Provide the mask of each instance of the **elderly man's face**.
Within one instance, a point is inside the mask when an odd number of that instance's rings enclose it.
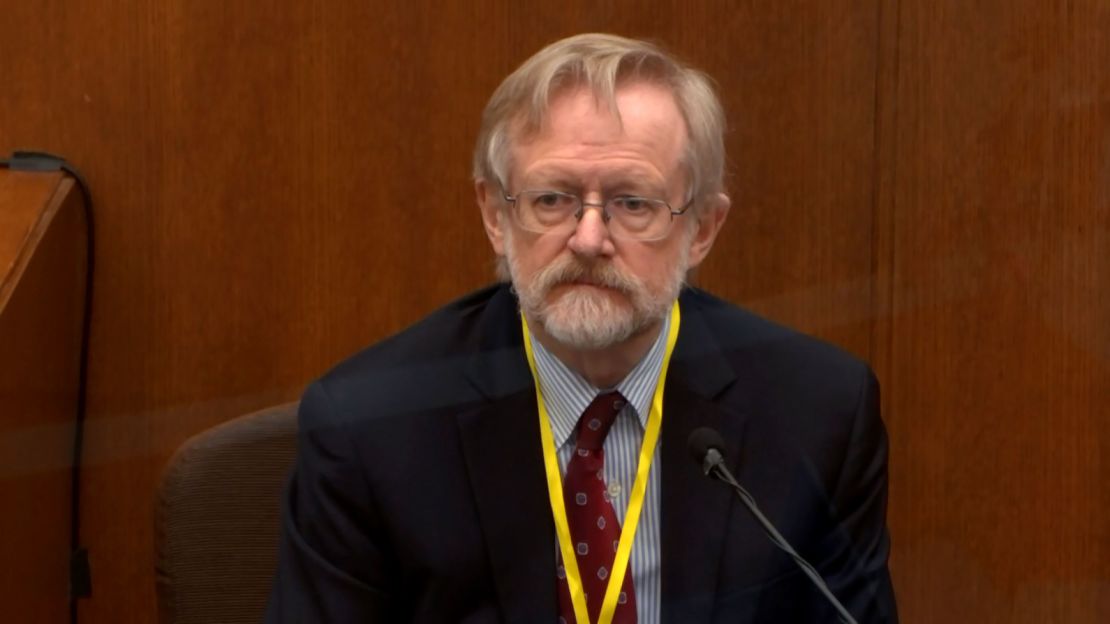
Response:
[[[524,313],[555,339],[577,349],[598,349],[617,344],[657,323],[669,309],[688,271],[705,257],[723,215],[714,210],[699,220],[693,211],[677,218],[667,237],[649,242],[612,238],[600,210],[589,206],[573,232],[540,234],[520,229],[506,210],[498,189],[479,183],[478,192],[484,218],[495,252],[506,257]],[[506,191],[512,195],[523,190],[555,190],[577,194],[590,203],[600,204],[617,194],[666,199],[675,208],[683,206],[687,180],[680,161],[687,139],[685,123],[671,93],[647,82],[621,86],[616,95],[620,119],[599,104],[590,90],[579,89],[560,94],[551,103],[547,119],[539,134],[513,144],[513,166]]]

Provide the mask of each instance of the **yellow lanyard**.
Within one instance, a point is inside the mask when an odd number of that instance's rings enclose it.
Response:
[[[634,538],[647,488],[647,482],[661,426],[664,388],[669,362],[677,339],[680,321],[679,305],[677,299],[672,307],[665,353],[650,408],[647,425],[640,452],[636,478],[630,496],[618,548],[597,624],[610,624],[618,602],[619,594],[627,569]],[[580,624],[589,624],[587,605],[565,509],[561,475],[549,416],[545,406],[526,319],[521,317],[526,356],[535,385],[547,483],[550,502],[576,620]]]

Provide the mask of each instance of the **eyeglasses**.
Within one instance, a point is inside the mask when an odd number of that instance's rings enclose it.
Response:
[[[688,202],[682,209],[675,211],[665,200],[624,195],[611,197],[603,204],[585,202],[581,197],[573,194],[550,190],[524,190],[513,196],[504,193],[504,199],[512,205],[515,219],[521,228],[536,233],[568,233],[574,230],[581,219],[587,206],[601,208],[603,218],[612,237],[641,241],[651,241],[665,238],[669,233],[675,216],[684,215],[694,202]]]

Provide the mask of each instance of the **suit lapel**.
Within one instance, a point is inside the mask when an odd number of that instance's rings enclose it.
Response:
[[[467,376],[487,401],[476,409],[457,415],[461,441],[503,618],[507,622],[530,622],[552,620],[557,612],[555,588],[555,536],[549,507],[539,434],[534,386],[524,355],[515,298],[504,288],[493,297],[484,314],[480,329],[480,347],[468,365]]]
[[[660,450],[662,465],[661,527],[662,559],[662,620],[694,623],[710,621],[733,500],[731,491],[722,484],[705,477],[700,467],[689,455],[686,442],[691,432],[698,427],[710,427],[719,431],[733,449],[737,449],[742,438],[745,421],[743,414],[727,411],[715,399],[733,385],[736,376],[695,306],[684,300],[679,341],[671,365],[664,396],[663,444]]]
[[[555,590],[555,538],[546,491],[536,415],[535,397],[530,389],[483,408],[461,415],[458,420],[467,467],[486,544],[491,568],[505,622],[530,622],[553,619],[557,612]]]

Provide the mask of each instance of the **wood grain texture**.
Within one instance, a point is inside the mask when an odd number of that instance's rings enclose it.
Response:
[[[82,604],[82,623],[146,623],[154,618],[151,497],[164,460],[185,437],[244,412],[295,398],[306,381],[349,352],[399,329],[441,303],[489,280],[492,263],[471,196],[467,164],[481,106],[501,78],[544,43],[574,32],[604,30],[658,39],[716,78],[728,111],[733,215],[698,281],[718,293],[870,357],[879,371],[892,442],[891,505],[896,590],[906,622],[1098,622],[1110,620],[1110,491],[1105,487],[1110,381],[1110,212],[1110,10],[1103,1],[692,2],[438,3],[255,3],[243,1],[49,2],[6,5],[0,33],[5,88],[0,90],[0,153],[29,146],[62,153],[83,168],[98,200],[99,248],[83,522],[94,573],[94,597]],[[17,614],[28,621],[52,611]]]
[[[921,622],[1110,622],[1110,491],[1106,486],[1110,440],[1110,78],[1110,5],[1099,2],[900,2],[897,19],[883,20],[884,33],[896,35],[894,69],[883,72],[882,89],[893,111],[882,114],[881,154],[891,156],[880,179],[877,252],[888,268],[877,309],[882,339],[880,374],[885,381],[885,409],[893,443],[891,523],[896,542],[893,565],[903,612]]]
[[[0,258],[0,265],[17,265],[0,275],[6,296],[0,298],[0,497],[6,511],[0,515],[0,604],[21,622],[50,624],[63,621],[68,613],[68,577],[71,477],[69,467],[73,448],[85,283],[85,218],[81,197],[72,180],[58,173],[15,173],[0,169],[0,240],[11,235],[24,241],[19,249],[9,249],[18,262]]]
[[[492,278],[492,260],[473,202],[468,161],[482,105],[501,78],[545,43],[576,32],[602,30],[658,39],[716,78],[728,108],[735,207],[732,220],[699,281],[722,294],[867,354],[869,250],[876,15],[874,3],[632,2],[525,3],[491,0],[474,3],[406,2],[259,3],[242,0],[65,3],[53,1],[6,6],[0,40],[7,89],[0,90],[0,152],[29,146],[61,153],[84,169],[97,199],[99,250],[92,352],[83,521],[93,569],[93,597],[81,603],[83,624],[151,622],[154,611],[151,499],[161,467],[178,443],[202,429],[254,409],[296,398],[304,384],[337,360]]]

